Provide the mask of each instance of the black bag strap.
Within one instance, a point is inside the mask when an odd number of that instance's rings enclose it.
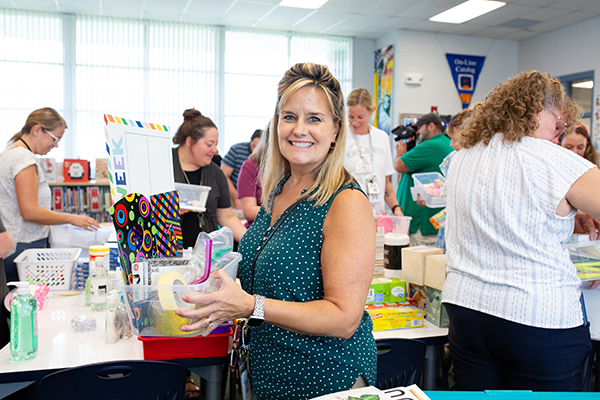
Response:
[[[272,237],[277,230],[282,224],[285,220],[300,203],[304,199],[300,199],[287,209],[286,211],[280,218],[276,225],[273,226],[268,229],[268,235],[264,236],[261,243],[257,249],[257,251],[252,263],[251,270],[250,294],[253,294],[254,274],[255,269],[255,265],[260,254],[268,242]]]

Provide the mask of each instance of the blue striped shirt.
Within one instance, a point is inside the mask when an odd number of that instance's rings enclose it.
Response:
[[[520,142],[504,145],[501,134],[496,134],[487,146],[482,144],[456,152],[449,169],[447,180],[447,204],[446,237],[448,274],[443,293],[443,301],[530,326],[544,328],[571,328],[583,324],[579,287],[581,282],[567,252],[561,245],[573,233],[575,208],[564,218],[555,214],[556,208],[576,180],[595,165],[576,154],[546,140],[526,137]]]
[[[230,178],[234,186],[237,190],[237,181],[242,164],[249,158],[250,152],[250,142],[245,142],[243,143],[238,143],[231,146],[229,150],[225,156],[222,160],[222,164],[224,164],[229,167],[233,169],[233,171]]]

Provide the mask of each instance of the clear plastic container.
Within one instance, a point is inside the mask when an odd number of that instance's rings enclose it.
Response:
[[[50,234],[49,241],[52,248],[69,248],[76,247],[82,249],[81,257],[87,257],[89,247],[95,245],[104,245],[107,241],[112,231],[110,228],[102,227],[98,230],[90,231],[68,224],[60,225],[50,226]]]
[[[420,194],[422,200],[424,200],[427,207],[432,208],[438,208],[445,207],[446,202],[442,196],[442,190],[441,190],[445,183],[445,179],[442,174],[435,172],[430,173],[417,173],[412,175],[414,183],[414,185],[411,189],[411,193],[414,201],[417,201],[417,195]]]
[[[204,212],[208,194],[212,187],[205,186],[184,184],[180,183],[175,183],[175,188],[179,193],[179,200],[180,208],[200,212]]]
[[[571,260],[577,269],[578,275],[582,281],[588,281],[600,279],[600,240],[590,240],[588,235],[581,235],[578,234],[573,236],[561,246],[569,250]]]
[[[201,284],[189,285],[176,282],[172,285],[118,285],[117,290],[122,291],[131,323],[133,333],[137,336],[151,337],[156,336],[198,336],[203,331],[185,332],[180,330],[181,326],[191,324],[194,320],[181,317],[176,314],[176,309],[188,309],[195,308],[194,304],[187,303],[180,299],[185,295],[194,294],[211,293],[217,291],[221,286],[220,280],[209,277],[209,279]],[[239,261],[241,260],[241,255],[233,251],[222,256],[221,261],[224,269],[232,279],[236,279]],[[177,266],[173,271],[177,272]]]
[[[409,232],[410,223],[413,217],[402,216],[398,216],[382,215],[384,214],[376,216],[376,233],[385,234],[390,233],[394,233],[407,235]]]

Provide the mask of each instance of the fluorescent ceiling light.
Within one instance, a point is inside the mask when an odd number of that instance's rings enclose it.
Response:
[[[438,22],[459,24],[475,18],[506,5],[506,3],[501,1],[473,0],[469,0],[465,2],[445,11],[430,18],[430,21]]]
[[[594,86],[594,82],[591,80],[587,81],[585,81],[577,82],[572,84],[572,87],[579,88],[592,89]]]
[[[320,7],[329,0],[284,0],[278,5],[286,7],[302,8],[311,9],[316,9],[320,8]]]

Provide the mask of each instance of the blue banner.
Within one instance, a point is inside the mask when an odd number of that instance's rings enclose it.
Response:
[[[479,75],[484,65],[485,57],[481,56],[477,56],[453,54],[446,53],[446,55],[457,90],[461,99],[463,109],[467,109],[470,104],[472,96],[475,90]]]

